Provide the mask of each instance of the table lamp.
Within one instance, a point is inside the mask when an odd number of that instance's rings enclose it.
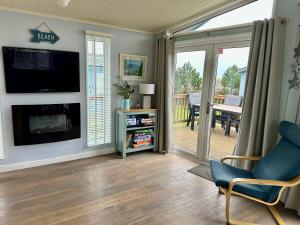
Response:
[[[148,109],[151,108],[151,96],[148,95],[152,95],[155,94],[155,84],[139,84],[139,94],[144,95],[143,98],[142,108],[144,109]]]

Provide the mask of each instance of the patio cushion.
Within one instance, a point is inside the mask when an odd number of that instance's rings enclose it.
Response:
[[[242,102],[242,98],[241,96],[233,95],[226,95],[224,102],[225,105],[237,106],[241,106]]]
[[[201,101],[201,92],[191,92],[193,93],[189,93],[188,98],[190,106],[191,105],[199,105]]]
[[[253,172],[235,167],[234,167],[228,164],[213,160],[211,160],[210,163],[211,171],[213,179],[216,185],[224,188],[228,188],[229,184],[229,182],[235,178],[248,178],[252,179],[254,178],[252,173]],[[233,190],[240,193],[250,196],[258,198],[266,201],[268,198],[268,193],[258,185],[248,184],[238,184],[234,186]]]

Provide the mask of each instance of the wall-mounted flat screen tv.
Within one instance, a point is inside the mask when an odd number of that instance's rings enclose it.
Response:
[[[80,92],[79,64],[79,52],[73,52],[49,50],[8,47],[2,47],[3,55],[6,89],[6,93],[26,93],[49,92]]]

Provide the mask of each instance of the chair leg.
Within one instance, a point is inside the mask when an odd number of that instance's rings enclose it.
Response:
[[[225,136],[230,136],[231,122],[231,121],[228,117],[225,124]]]
[[[213,116],[212,119],[211,126],[214,130],[215,129],[216,123],[216,118]]]
[[[191,124],[191,130],[194,130],[195,114],[195,108],[196,107],[192,106],[191,111],[191,122],[190,120]]]
[[[227,190],[226,192],[226,216],[227,224],[230,225],[259,225],[261,224],[252,223],[236,220],[231,219],[230,216],[230,208],[231,192],[230,194]]]
[[[191,121],[191,109],[189,109],[189,115],[187,123],[186,127],[187,125],[188,127]]]
[[[235,125],[236,131],[237,134],[239,130],[239,125],[237,124]]]
[[[268,208],[270,211],[272,215],[276,221],[278,225],[286,225],[282,218],[278,212],[275,208],[274,206],[268,206]]]
[[[222,194],[226,194],[225,190],[221,187],[219,187],[219,193]]]

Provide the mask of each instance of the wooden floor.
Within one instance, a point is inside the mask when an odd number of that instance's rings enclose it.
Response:
[[[227,155],[232,155],[235,145],[237,141],[237,134],[235,128],[231,128],[230,136],[224,136],[224,129],[217,123],[215,129],[211,129],[210,146],[209,157],[213,159],[220,159]],[[186,149],[192,152],[196,153],[197,151],[198,128],[197,124],[193,130],[186,126],[186,123],[174,123],[174,142],[175,146],[182,149]]]
[[[161,155],[147,152],[131,155],[124,160],[115,155],[111,155],[40,167],[0,174],[0,225],[48,225],[52,224],[63,225],[104,225],[109,224],[124,225],[135,224],[148,225],[152,224],[171,225],[225,225],[224,208],[224,196],[219,194],[213,183],[186,171],[198,164],[174,155]],[[255,203],[234,197],[232,214],[237,218],[243,218],[253,222],[259,222],[266,225],[275,223],[265,208]],[[294,211],[279,208],[288,225],[300,225],[300,220]]]

